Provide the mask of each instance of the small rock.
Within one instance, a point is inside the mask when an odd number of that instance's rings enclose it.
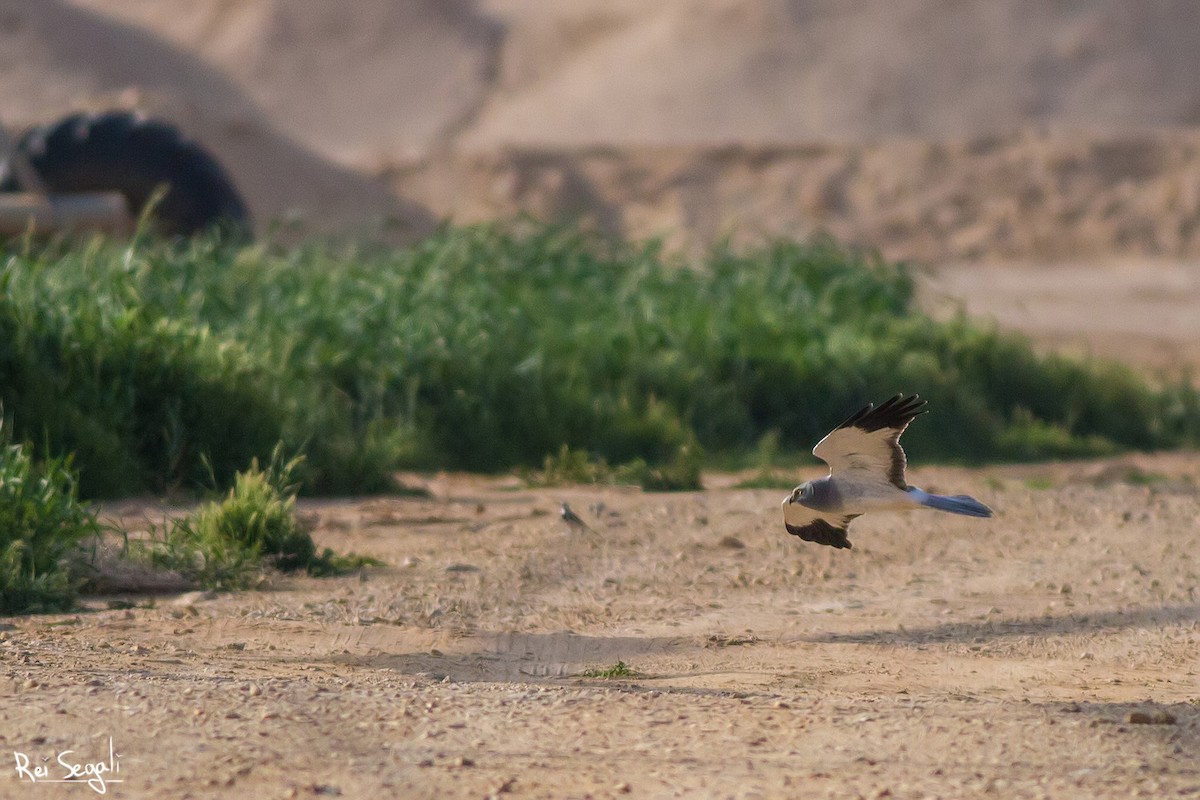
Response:
[[[475,766],[475,762],[471,759],[467,757],[459,757],[455,763],[457,766],[467,768]]]
[[[614,787],[614,791],[620,794],[628,794],[632,792],[632,788],[630,783],[626,782],[623,782],[618,784]]]
[[[35,689],[40,685],[34,678],[30,678],[25,680],[22,684],[22,688],[27,689]]]
[[[406,568],[413,568],[421,563],[421,559],[417,557],[413,556],[408,556],[402,561],[402,566]]]
[[[741,540],[733,536],[727,535],[718,541],[718,546],[730,549],[744,549],[745,545]]]

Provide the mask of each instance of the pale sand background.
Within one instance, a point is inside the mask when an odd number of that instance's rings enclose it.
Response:
[[[1187,453],[1076,465],[915,470],[914,484],[977,495],[999,511],[991,522],[927,515],[859,519],[849,553],[806,545],[781,531],[777,491],[732,490],[729,476],[709,476],[707,492],[667,496],[612,489],[522,490],[511,481],[444,476],[428,480],[435,499],[308,503],[319,544],[377,555],[390,565],[347,580],[277,580],[262,593],[159,599],[134,608],[0,622],[0,752],[101,758],[110,735],[122,754],[119,797],[268,797],[1188,797],[1200,795],[1200,459]],[[923,303],[942,314],[962,308],[1032,334],[1043,348],[1120,357],[1149,372],[1200,367],[1200,50],[1194,46],[1200,7],[1192,2],[948,2],[944,0],[615,2],[530,0],[355,0],[353,16],[322,0],[0,0],[0,115],[12,127],[48,120],[72,110],[132,104],[171,117],[226,162],[263,226],[284,215],[305,230],[377,230],[386,216],[411,236],[447,215],[466,221],[528,211],[632,236],[657,235],[686,250],[726,234],[740,240],[821,230],[918,265]],[[554,515],[565,497],[598,529],[594,536],[569,536]],[[84,787],[20,786],[6,770],[0,796],[86,794]],[[578,677],[621,659],[642,676],[615,682]],[[115,506],[136,529],[152,505]],[[1132,711],[1174,721],[1156,726],[1128,722]]]

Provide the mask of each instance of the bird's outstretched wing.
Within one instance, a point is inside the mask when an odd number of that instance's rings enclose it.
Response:
[[[847,525],[860,514],[832,514],[811,509],[798,504],[784,504],[785,526],[788,532],[799,537],[803,540],[848,550],[852,546],[847,537]]]
[[[912,419],[925,412],[926,401],[914,395],[908,397],[898,394],[877,407],[870,404],[857,412],[823,438],[814,448],[813,453],[829,465],[833,474],[852,472],[873,474],[903,490],[909,489],[905,479],[906,458],[898,440]]]

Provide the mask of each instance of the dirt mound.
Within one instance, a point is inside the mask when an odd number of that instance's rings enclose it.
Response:
[[[269,120],[299,142],[342,161],[399,154],[451,143],[484,150],[503,145],[655,144],[866,140],[881,137],[963,138],[1005,132],[1031,125],[1111,134],[1157,126],[1190,125],[1200,120],[1200,53],[1191,34],[1200,24],[1200,5],[1184,0],[1070,2],[1066,0],[1012,0],[983,4],[925,0],[896,3],[891,0],[666,0],[656,3],[602,0],[547,3],[542,0],[424,0],[402,3],[360,0],[351,15],[320,0],[76,0],[77,4],[116,17],[200,57],[253,99]],[[90,49],[100,69],[121,58],[120,48]],[[173,81],[187,95],[205,87]]]
[[[1087,3],[1018,0],[981,4],[933,0],[893,1],[683,0],[651,4],[588,2],[560,4],[552,11],[536,0],[493,2],[509,29],[501,84],[465,140],[473,147],[513,144],[673,143],[840,141],[896,136],[971,137],[1033,125],[1111,133],[1152,126],[1189,124],[1198,120],[1200,95],[1194,80],[1200,58],[1189,33],[1200,23],[1200,6],[1181,0],[1131,4],[1115,0]]]
[[[53,120],[74,111],[133,106],[172,121],[211,150],[229,169],[258,221],[301,216],[309,221],[309,229],[325,230],[364,226],[382,217],[396,218],[412,228],[423,229],[432,221],[420,207],[402,200],[376,180],[304,147],[278,128],[237,83],[193,53],[174,46],[151,33],[99,13],[54,0],[31,3],[9,1],[0,5],[0,57],[4,78],[0,83],[1,121],[11,129]]]
[[[804,236],[823,230],[857,246],[879,250],[890,258],[932,263],[987,260],[1073,260],[1110,256],[1200,256],[1200,134],[1182,133],[1106,138],[1063,136],[1020,136],[935,143],[899,140],[866,145],[675,147],[510,150],[394,165],[390,179],[439,214],[465,220],[490,218],[520,208],[550,219],[582,218],[612,233],[636,237],[663,235],[675,246],[703,245],[728,235],[736,241],[754,241],[773,236]]]
[[[1161,131],[1200,119],[1200,55],[1188,33],[1200,26],[1200,5],[1181,0],[1142,3],[1017,0],[981,5],[934,0],[837,2],[833,0],[667,0],[654,4],[590,0],[559,4],[520,0],[361,0],[350,15],[319,0],[0,0],[0,99],[9,125],[42,121],[80,107],[134,103],[169,117],[202,140],[230,167],[260,221],[301,210],[325,228],[364,227],[391,216],[420,231],[440,214],[468,218],[529,211],[555,217],[587,216],[630,236],[663,233],[685,242],[823,230],[894,256],[934,262],[993,258],[1052,259],[1121,255],[1191,256],[1200,253],[1200,160],[1194,135]]]
[[[389,0],[363,0],[354,4],[353,13],[323,0],[255,0],[234,4],[212,0],[81,0],[78,4],[118,19],[198,57],[234,82],[264,118],[296,141],[339,163],[369,163],[382,158],[422,151],[453,136],[482,101],[492,78],[503,32],[499,23],[465,0],[422,0],[400,3]]]

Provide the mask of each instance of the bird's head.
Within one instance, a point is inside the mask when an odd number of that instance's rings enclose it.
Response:
[[[807,504],[804,502],[811,498],[813,491],[811,482],[804,482],[795,488],[785,500],[783,505],[792,504]]]

